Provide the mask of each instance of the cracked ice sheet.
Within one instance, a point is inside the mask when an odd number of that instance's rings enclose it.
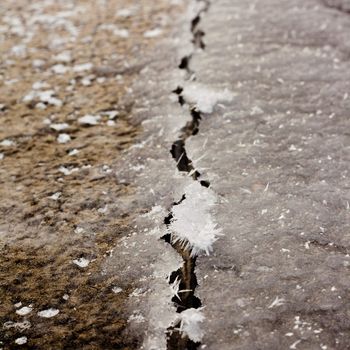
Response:
[[[198,295],[205,306],[203,326],[206,332],[203,341],[207,349],[269,349],[344,348],[349,344],[350,336],[342,331],[342,325],[350,322],[349,316],[345,311],[350,303],[347,291],[350,286],[349,255],[350,241],[348,172],[350,160],[350,143],[345,131],[349,129],[349,120],[343,114],[350,107],[346,93],[350,89],[350,64],[340,56],[349,46],[349,39],[342,34],[349,25],[349,16],[339,15],[335,21],[331,9],[323,8],[317,0],[278,1],[274,0],[244,2],[237,0],[217,0],[203,19],[206,47],[203,53],[194,56],[191,66],[195,69],[198,83],[221,89],[227,88],[237,95],[233,101],[222,106],[215,106],[214,113],[203,117],[199,134],[188,140],[186,149],[196,168],[211,181],[212,188],[220,198],[215,217],[224,234],[214,243],[212,256],[197,259]],[[286,35],[292,28],[295,32],[296,44]],[[323,24],[327,22],[326,39],[323,33]],[[324,50],[325,44],[336,49]]]
[[[133,92],[124,103],[135,102],[132,117],[134,121],[142,123],[144,129],[139,141],[126,151],[119,164],[115,167],[118,181],[136,185],[136,191],[126,203],[119,202],[118,205],[127,207],[129,211],[143,209],[143,213],[133,222],[134,232],[120,242],[111,253],[104,268],[105,272],[111,273],[115,272],[126,281],[136,281],[135,290],[129,300],[129,322],[127,331],[138,336],[142,349],[159,350],[166,349],[166,330],[176,320],[178,315],[171,299],[175,292],[168,283],[168,276],[182,265],[182,259],[172,247],[160,239],[167,232],[163,221],[174,201],[181,199],[185,188],[194,182],[191,178],[178,172],[170,153],[171,144],[178,138],[182,128],[191,118],[187,109],[181,107],[178,103],[176,95],[171,93],[177,86],[183,84],[184,73],[177,68],[183,48],[181,39],[187,40],[189,18],[183,18],[177,27],[180,32],[174,36],[174,40],[167,41],[154,48],[159,52],[153,52],[151,63],[141,72],[140,77],[133,87]],[[187,322],[184,326],[188,330],[197,328]],[[198,324],[200,317],[193,317]],[[120,285],[123,290],[129,286]]]

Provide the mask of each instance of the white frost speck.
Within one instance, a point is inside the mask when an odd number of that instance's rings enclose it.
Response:
[[[79,150],[75,149],[73,149],[69,151],[68,155],[71,156],[77,155],[79,152]]]
[[[0,160],[4,159],[4,154],[2,153],[0,153]]]
[[[62,64],[57,64],[51,67],[52,71],[56,74],[65,74],[69,69],[68,67]]]
[[[120,17],[127,18],[131,16],[132,16],[132,15],[135,11],[131,8],[125,8],[123,9],[122,9],[117,12],[117,16]]]
[[[106,125],[112,127],[116,125],[115,121],[113,120],[108,120],[106,124],[108,124]]]
[[[222,102],[228,102],[232,101],[234,96],[233,93],[226,89],[222,91],[216,91],[208,87],[201,84],[195,83],[190,83],[185,86],[183,93],[183,96],[187,102],[192,103],[190,104],[195,104],[198,109],[203,113],[207,113],[208,114],[212,113],[217,103]]]
[[[21,308],[17,310],[16,309],[16,313],[21,316],[27,315],[28,314],[32,311],[32,307],[26,307],[26,306]]]
[[[78,226],[78,227],[75,228],[74,233],[79,234],[84,232],[84,229],[83,228]]]
[[[82,268],[86,268],[90,263],[90,260],[89,260],[85,258],[81,258],[73,260],[73,263]]]
[[[92,69],[93,65],[92,63],[85,63],[83,64],[76,65],[73,67],[73,71],[78,73],[81,72],[85,71],[90,70]]]
[[[41,317],[46,318],[50,318],[56,316],[59,312],[59,310],[57,309],[51,308],[49,309],[40,311],[39,313],[38,311],[38,316]]]
[[[69,127],[70,126],[66,123],[57,123],[55,124],[50,124],[50,128],[55,130],[57,131],[61,131]]]
[[[27,343],[27,337],[25,336],[22,337],[18,338],[15,340],[15,343],[18,345],[23,345]]]
[[[15,145],[15,142],[11,140],[7,139],[4,140],[0,142],[0,146],[6,147],[10,147]]]
[[[67,63],[71,62],[72,59],[71,54],[69,51],[64,51],[58,54],[59,55],[54,56],[54,60],[58,62]]]
[[[202,252],[209,254],[212,249],[212,245],[221,233],[221,229],[219,229],[214,221],[210,212],[216,204],[216,198],[215,194],[211,189],[202,187],[197,181],[185,188],[186,199],[180,204],[173,207],[173,218],[170,227],[173,242],[178,241],[185,246],[192,249],[192,255],[194,256]]]
[[[121,291],[122,293],[122,288],[115,286],[112,288],[112,292],[116,294],[120,293]]]
[[[63,133],[61,134],[59,134],[59,136],[57,138],[58,143],[63,144],[67,143],[67,142],[71,141],[71,139],[70,135]]]
[[[144,32],[143,36],[146,38],[154,38],[160,36],[162,33],[162,29],[158,28],[154,28],[156,29],[145,31],[147,32]]]
[[[116,28],[113,30],[113,34],[122,38],[128,38],[129,36],[129,31],[126,29],[122,29]]]
[[[70,175],[75,172],[79,171],[79,168],[67,168],[63,166],[61,166],[58,170],[66,176]]]
[[[191,340],[195,342],[199,342],[202,340],[204,333],[202,329],[200,328],[200,324],[204,321],[205,317],[204,316],[201,312],[201,309],[197,309],[191,308],[180,313],[180,331],[187,335]]]
[[[130,322],[141,323],[145,321],[145,320],[144,316],[140,313],[136,311],[128,318],[128,322]]]
[[[32,85],[32,87],[34,90],[38,90],[45,89],[50,87],[48,83],[40,81],[36,82]]]
[[[277,296],[273,302],[268,306],[269,309],[283,305],[285,303],[285,299],[281,298],[280,298]]]
[[[63,193],[59,192],[57,192],[55,193],[49,197],[51,199],[57,201],[61,195]]]
[[[297,349],[297,345],[302,341],[300,340],[298,340],[292,344],[289,348],[293,350],[296,349]]]
[[[100,116],[88,115],[86,115],[78,119],[78,122],[83,125],[97,125],[99,122],[101,118]]]

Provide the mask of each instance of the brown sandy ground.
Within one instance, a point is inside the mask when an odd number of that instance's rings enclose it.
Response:
[[[0,349],[133,349],[137,347],[137,341],[122,334],[128,321],[123,306],[133,289],[133,281],[120,281],[117,271],[114,276],[104,274],[100,266],[118,239],[130,232],[129,222],[138,212],[128,212],[127,208],[117,204],[132,198],[133,184],[119,183],[114,174],[113,165],[122,151],[128,148],[141,131],[140,126],[132,124],[129,119],[133,104],[123,105],[120,100],[128,93],[132,82],[146,63],[142,60],[159,38],[166,35],[172,18],[179,10],[179,2],[142,0],[56,1],[2,0],[0,7]],[[55,315],[48,318],[40,316],[38,312],[50,309]],[[87,124],[78,119],[88,115]]]

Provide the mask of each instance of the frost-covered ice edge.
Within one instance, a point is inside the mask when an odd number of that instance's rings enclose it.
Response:
[[[180,129],[180,133],[171,148],[171,154],[176,162],[176,166],[179,171],[191,177],[195,182],[185,187],[181,200],[173,203],[168,215],[164,218],[164,222],[167,227],[167,234],[161,237],[175,249],[183,259],[183,264],[181,268],[174,271],[169,278],[169,283],[174,291],[173,301],[179,316],[168,326],[167,349],[193,349],[199,346],[204,334],[201,324],[204,320],[201,300],[195,296],[195,290],[198,284],[195,271],[197,255],[204,253],[209,254],[212,250],[213,244],[222,233],[211,213],[217,201],[216,195],[210,188],[210,181],[201,179],[201,174],[195,167],[186,150],[186,140],[198,134],[201,121],[203,117],[209,117],[218,102],[232,101],[233,95],[229,90],[216,91],[211,88],[198,83],[195,71],[191,65],[192,58],[198,52],[205,49],[203,38],[205,34],[200,28],[200,23],[204,14],[209,10],[210,0],[200,0],[196,2],[198,7],[191,21],[191,30],[193,47],[191,52],[181,58],[180,69],[186,72],[182,85],[178,85],[172,92],[178,96],[178,102],[181,107],[187,110],[192,119]]]
[[[200,121],[209,117],[217,104],[232,100],[233,94],[227,90],[215,89],[200,83],[193,70],[189,69],[192,56],[200,54],[205,45],[198,37],[201,16],[209,9],[209,1],[193,1],[188,4],[188,13],[180,19],[172,40],[159,42],[159,49],[154,54],[157,58],[141,71],[139,79],[130,91],[130,97],[135,103],[133,110],[133,118],[143,126],[143,134],[139,137],[139,142],[126,151],[120,163],[116,164],[116,174],[119,182],[131,182],[136,185],[137,190],[130,202],[116,198],[116,205],[128,211],[144,207],[151,208],[146,214],[138,216],[135,220],[132,232],[120,240],[117,246],[109,254],[105,268],[105,273],[116,273],[118,277],[127,281],[135,281],[135,289],[128,298],[129,315],[127,332],[139,338],[141,349],[158,350],[173,349],[169,331],[177,334],[177,348],[186,348],[186,341],[190,341],[197,347],[205,333],[201,326],[204,320],[203,308],[199,299],[195,297],[191,284],[196,284],[196,277],[194,271],[197,255],[210,253],[214,242],[221,236],[221,230],[216,224],[212,213],[216,206],[217,196],[210,187],[210,182],[203,178],[186,152],[185,147],[186,140],[198,133]],[[185,281],[189,287],[183,285],[182,276],[179,272],[184,266],[184,256],[192,273],[189,280]],[[119,284],[122,289],[130,288],[127,284]],[[169,218],[167,226],[163,218]],[[185,59],[187,66],[181,65]],[[165,235],[169,238],[168,242],[164,239]],[[191,31],[187,30],[190,23]],[[181,303],[180,298],[187,302]]]

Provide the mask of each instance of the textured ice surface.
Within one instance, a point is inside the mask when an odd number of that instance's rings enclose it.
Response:
[[[349,198],[349,139],[344,131],[349,129],[349,120],[344,114],[350,108],[348,95],[350,64],[344,57],[350,46],[349,37],[344,34],[350,26],[350,17],[315,0],[275,0],[259,1],[219,0],[214,2],[202,22],[205,33],[206,51],[194,56],[191,67],[195,67],[197,82],[221,90],[226,88],[235,93],[234,100],[217,109],[207,118],[203,118],[199,134],[186,142],[188,152],[195,160],[195,167],[210,180],[212,189],[220,197],[213,216],[224,234],[213,244],[214,252],[208,257],[202,256],[197,260],[198,294],[205,306],[203,326],[205,332],[202,342],[209,350],[289,349],[346,348],[350,340],[348,332],[343,332],[344,324],[349,324],[348,305],[349,271],[350,223],[347,205]]]

